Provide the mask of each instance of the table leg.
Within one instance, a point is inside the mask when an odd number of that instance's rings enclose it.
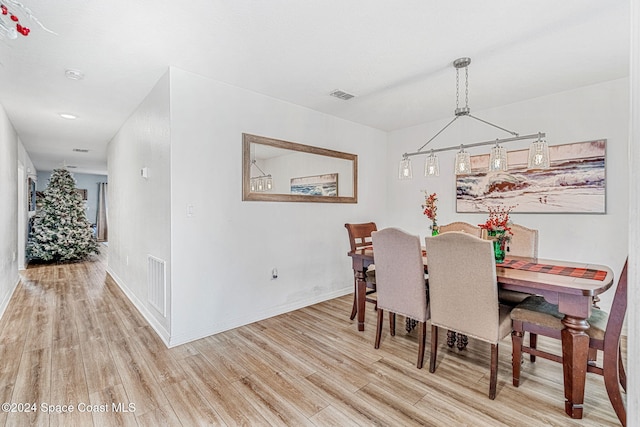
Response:
[[[585,332],[589,327],[585,318],[581,318],[565,315],[562,322],[565,327],[561,332],[565,397],[565,412],[574,419],[582,419],[587,365],[589,350],[589,337]]]
[[[365,274],[362,270],[356,270],[355,275],[357,286],[357,292],[356,296],[357,300],[357,313],[358,331],[364,331],[365,317],[366,291],[366,287]]]

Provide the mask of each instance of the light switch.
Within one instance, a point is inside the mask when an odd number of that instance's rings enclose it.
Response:
[[[195,214],[195,210],[194,205],[190,204],[188,204],[186,209],[187,217],[193,217]]]

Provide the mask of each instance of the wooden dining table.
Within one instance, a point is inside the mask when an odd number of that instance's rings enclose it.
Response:
[[[587,364],[589,349],[589,337],[585,332],[589,327],[587,320],[591,313],[593,298],[609,289],[614,284],[614,274],[608,266],[569,261],[509,256],[507,261],[523,261],[519,264],[530,264],[550,266],[559,266],[551,271],[547,268],[539,271],[506,267],[500,264],[495,265],[499,288],[541,295],[549,302],[558,305],[559,311],[565,316],[562,320],[564,327],[561,334],[562,343],[565,404],[565,412],[573,418],[582,419]],[[355,277],[357,282],[357,322],[359,331],[364,331],[365,314],[366,270],[368,266],[374,263],[374,249],[363,249],[347,253],[351,257]],[[585,270],[599,272],[598,277],[590,278],[577,274]],[[578,272],[571,275],[560,274],[560,270]],[[425,269],[428,269],[427,256],[423,256]]]

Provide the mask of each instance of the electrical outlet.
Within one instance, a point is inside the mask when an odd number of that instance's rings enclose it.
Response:
[[[278,278],[278,272],[277,268],[274,267],[272,270],[272,280]]]
[[[129,257],[130,256],[126,255],[125,260],[126,265],[128,266],[129,264]]]
[[[16,251],[13,251],[12,256],[12,260],[14,263],[17,259],[17,255]]]

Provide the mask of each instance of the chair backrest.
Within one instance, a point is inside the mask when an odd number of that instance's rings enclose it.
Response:
[[[516,224],[512,224],[511,226],[512,235],[507,247],[508,254],[516,256],[533,257],[538,257],[538,238],[539,234],[538,230],[532,229]]]
[[[386,228],[372,234],[376,272],[377,305],[379,309],[388,310],[392,312],[402,314],[421,322],[428,320],[427,290],[424,274],[424,266],[419,236],[409,234],[397,228]]]
[[[626,259],[620,275],[608,319],[605,332],[604,345],[605,347],[609,346],[613,347],[612,350],[619,345],[619,341],[626,313],[627,305],[627,271],[628,259]]]
[[[459,332],[495,344],[500,338],[498,290],[493,242],[462,232],[449,232],[425,238],[429,279],[430,308],[432,324]]]
[[[372,246],[371,233],[377,230],[376,224],[373,221],[368,223],[347,223],[344,225],[348,232],[351,251],[355,251],[359,249]]]
[[[439,226],[439,233],[445,233],[453,231],[462,231],[469,234],[479,237],[481,237],[482,230],[479,226],[475,226],[469,223],[465,222],[452,222],[452,223]]]

